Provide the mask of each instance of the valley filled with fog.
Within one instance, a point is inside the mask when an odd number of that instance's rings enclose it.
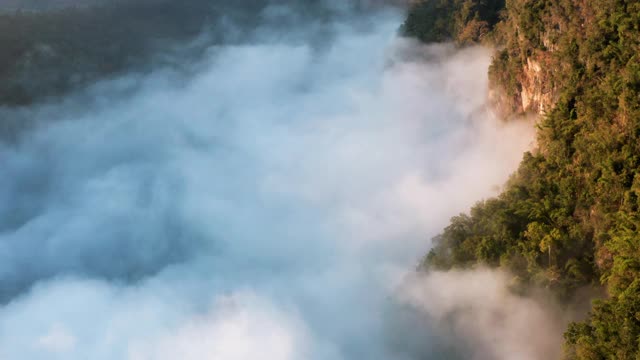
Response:
[[[400,8],[380,7],[364,11],[328,4],[338,16],[299,19],[296,6],[271,5],[260,11],[264,20],[249,30],[229,20],[218,39],[242,33],[242,39],[204,46],[177,67],[161,65],[106,78],[54,100],[16,108],[0,108],[0,115],[30,123],[8,141],[0,140],[0,359],[267,359],[271,360],[442,359],[546,359],[559,345],[547,339],[563,332],[547,309],[507,292],[508,275],[487,270],[418,276],[413,269],[449,220],[478,201],[497,194],[534,140],[532,123],[496,119],[487,106],[487,71],[493,51],[480,47],[458,49],[448,44],[422,45],[396,35],[404,14]],[[539,339],[522,337],[522,324],[533,324],[545,334]],[[206,31],[185,48],[211,37]]]

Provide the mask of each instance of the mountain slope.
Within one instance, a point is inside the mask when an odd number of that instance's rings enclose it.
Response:
[[[606,300],[596,302],[586,322],[572,324],[566,333],[566,356],[570,359],[630,359],[640,355],[640,154],[640,1],[604,0],[588,2],[576,0],[549,1],[509,0],[500,12],[503,20],[487,28],[484,36],[476,40],[491,40],[498,49],[489,73],[496,104],[503,115],[531,112],[542,113],[538,131],[539,150],[525,155],[519,168],[499,197],[478,203],[469,213],[453,218],[451,223],[435,241],[435,248],[424,258],[423,267],[445,269],[483,264],[506,268],[513,272],[522,286],[537,285],[552,289],[559,298],[569,302],[582,287],[603,286],[607,291]],[[454,39],[462,44],[464,23],[457,24],[442,36],[424,35],[416,24],[432,24],[431,2],[419,2],[413,5],[404,28],[405,33],[426,40]],[[457,19],[467,8],[485,6],[487,2],[467,0],[446,2],[445,19]],[[477,11],[472,21],[488,17]]]

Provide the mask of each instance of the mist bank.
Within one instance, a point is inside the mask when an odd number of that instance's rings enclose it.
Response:
[[[154,66],[143,72],[129,72],[95,83],[57,101],[2,111],[33,123],[12,140],[0,143],[0,292],[0,357],[8,359],[251,359],[259,356],[274,359],[443,359],[491,356],[483,339],[469,343],[470,333],[452,332],[439,316],[449,310],[424,311],[408,283],[419,256],[429,248],[428,238],[438,233],[450,218],[480,199],[495,195],[531,144],[532,124],[524,122],[501,122],[487,106],[487,73],[492,51],[478,46],[461,50],[449,45],[424,46],[396,36],[402,13],[381,9],[355,14],[310,23],[294,22],[296,31],[286,31],[273,20],[248,28],[243,41],[204,46],[198,55],[175,65]],[[420,299],[437,301],[465,281],[453,277],[449,281],[421,282]],[[297,7],[266,6],[261,17],[296,19]],[[503,325],[477,323],[478,329],[512,331],[514,320]],[[518,309],[529,309],[525,299]]]

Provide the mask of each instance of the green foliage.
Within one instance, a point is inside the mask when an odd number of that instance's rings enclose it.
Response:
[[[592,313],[588,322],[571,324],[565,334],[567,359],[581,359],[596,360],[603,359],[618,360],[637,359],[640,348],[640,306],[640,279],[635,279],[626,290],[606,301],[595,301]]]
[[[574,217],[578,204],[576,185],[571,178],[563,179],[557,176],[555,167],[548,163],[544,156],[527,153],[519,170],[510,181],[505,192],[497,198],[478,203],[471,211],[470,215],[461,215],[452,219],[452,223],[435,241],[435,246],[425,261],[426,265],[447,269],[452,267],[469,266],[479,263],[491,266],[502,266],[512,271],[524,283],[550,287],[562,298],[569,298],[575,289],[593,283],[596,273],[592,244],[589,239],[594,229],[587,223],[575,221]]]
[[[499,12],[504,6],[504,0],[421,0],[413,3],[408,13],[407,18],[401,29],[403,35],[414,37],[426,42],[439,42],[453,40],[460,44],[468,44],[480,41],[489,35],[495,25],[499,20]]]
[[[510,269],[523,284],[533,284],[550,288],[561,299],[569,299],[580,287],[601,285],[608,290],[609,297],[594,304],[591,314],[584,322],[572,324],[565,335],[567,359],[640,359],[640,0],[603,0],[587,2],[578,0],[508,0],[505,5],[504,19],[494,26],[494,39],[499,48],[489,72],[492,87],[501,89],[512,104],[512,112],[517,112],[523,87],[531,87],[525,72],[530,59],[542,64],[543,84],[554,92],[556,101],[539,125],[538,138],[539,149],[534,153],[528,153],[500,196],[478,203],[469,214],[455,217],[441,235],[434,239],[434,249],[424,258],[422,266],[428,268],[468,267],[478,263]],[[422,39],[433,39],[427,32]]]

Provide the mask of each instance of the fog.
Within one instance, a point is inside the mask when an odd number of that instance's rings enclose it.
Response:
[[[474,270],[441,272],[433,272],[426,274],[413,274],[403,285],[403,289],[397,292],[399,298],[424,316],[423,321],[434,325],[445,338],[439,341],[450,343],[463,358],[476,360],[507,359],[536,360],[560,358],[562,346],[562,335],[571,315],[563,314],[562,308],[549,297],[544,295],[523,297],[515,294],[510,288],[511,281],[508,272],[479,268]]]
[[[256,28],[248,42],[210,47],[188,72],[167,68],[106,80],[59,101],[15,111],[37,123],[14,142],[0,144],[0,359],[320,359],[439,359],[444,342],[438,313],[448,312],[415,299],[441,299],[449,290],[439,282],[421,282],[419,297],[407,281],[416,264],[450,217],[468,209],[476,201],[496,194],[533,140],[531,123],[499,121],[487,108],[487,72],[492,50],[481,48],[456,49],[447,45],[423,46],[395,36],[403,14],[394,10],[382,10],[302,25],[294,29]],[[514,359],[488,349],[475,332],[453,332],[466,347],[459,354],[478,353],[477,358]],[[265,17],[289,12],[285,6],[268,7]],[[427,313],[428,321],[416,323],[413,313]],[[478,302],[503,301],[479,295]],[[540,310],[526,302],[522,309]],[[521,359],[544,359],[533,355]]]

